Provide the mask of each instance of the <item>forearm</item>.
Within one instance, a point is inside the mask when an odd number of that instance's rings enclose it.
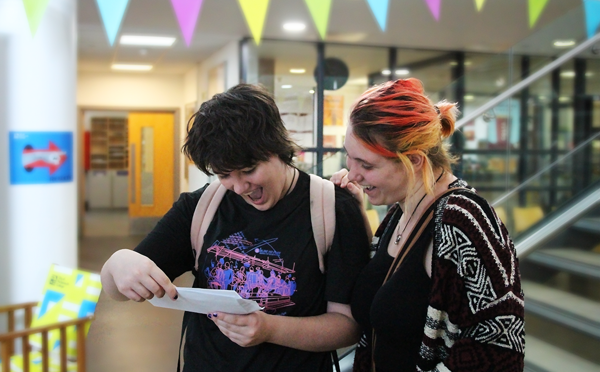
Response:
[[[334,350],[343,347],[351,345],[357,342],[359,338],[359,326],[353,319],[343,314],[333,312],[329,312],[318,316],[306,317],[270,316],[269,322],[272,329],[271,336],[268,342],[301,350],[317,352]]]

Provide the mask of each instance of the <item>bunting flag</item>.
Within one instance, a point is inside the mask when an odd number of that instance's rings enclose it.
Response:
[[[29,24],[30,29],[33,37],[35,35],[39,25],[47,7],[49,0],[23,0],[23,3]]]
[[[252,34],[257,45],[260,44],[262,33],[267,12],[270,0],[239,0],[240,5]]]
[[[439,21],[441,4],[441,0],[425,0],[432,14],[436,20],[437,21]]]
[[[584,0],[584,5],[586,21],[587,37],[590,38],[595,35],[597,31],[600,24],[600,0]]]
[[[529,25],[531,29],[534,26],[543,10],[547,4],[548,0],[530,0],[528,1],[529,7],[528,5],[529,11]]]
[[[481,10],[483,7],[486,0],[475,0],[475,4],[476,4],[477,11],[481,11]]]
[[[193,36],[194,31],[202,6],[203,0],[171,0],[172,5],[181,30],[182,34],[187,46],[189,47]]]
[[[329,15],[331,7],[332,0],[305,0],[319,33],[321,37],[321,39],[325,39],[326,34],[328,25]]]
[[[110,45],[112,46],[120,27],[121,23],[129,2],[129,0],[96,0],[107,35]]]
[[[367,0],[368,3],[380,27],[383,32],[386,28],[386,23],[389,4],[389,0]]]

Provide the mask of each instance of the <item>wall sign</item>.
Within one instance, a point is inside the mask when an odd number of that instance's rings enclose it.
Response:
[[[73,181],[73,132],[9,132],[10,172],[10,181],[11,185],[22,184],[38,184],[68,182]]]

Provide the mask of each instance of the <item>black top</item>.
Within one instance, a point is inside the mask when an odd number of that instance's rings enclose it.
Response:
[[[395,258],[390,256],[387,249],[402,212],[399,207],[390,220],[389,227],[381,237],[379,247],[374,257],[359,276],[352,300],[352,312],[354,317],[366,333],[368,340],[371,341],[371,329],[375,329],[377,347],[373,356],[378,372],[393,371],[409,371],[414,372],[422,337],[431,286],[431,280],[424,269],[424,257],[432,237],[431,225],[426,229],[409,252],[396,272],[381,286]]]
[[[320,273],[317,248],[314,241],[310,219],[309,189],[310,179],[306,173],[300,172],[299,180],[292,192],[267,211],[260,211],[247,203],[238,195],[230,191],[226,193],[207,231],[199,260],[199,271],[195,271],[190,236],[191,220],[198,201],[204,188],[191,193],[184,193],[146,239],[135,250],[152,259],[172,279],[191,269],[195,276],[194,287],[236,290],[242,297],[257,300],[269,313],[284,316],[312,316],[325,313],[327,302],[349,303],[355,280],[368,260],[368,244],[365,227],[359,207],[350,194],[336,186],[336,231],[332,247],[326,258],[327,273]],[[244,348],[230,341],[204,314],[188,313],[184,355],[185,371],[331,371],[331,360],[328,353],[305,352],[268,343]]]

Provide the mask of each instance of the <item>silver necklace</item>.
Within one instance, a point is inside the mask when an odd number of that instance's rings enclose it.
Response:
[[[421,203],[427,195],[427,193],[425,193],[421,199],[419,201],[410,216],[402,231],[398,233],[393,244],[398,245],[401,239],[413,216],[416,211]],[[442,171],[442,172],[439,177],[438,177],[434,183],[434,185],[440,180],[444,173],[444,171]]]

